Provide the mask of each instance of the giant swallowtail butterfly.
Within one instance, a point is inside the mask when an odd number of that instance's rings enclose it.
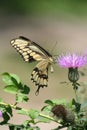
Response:
[[[26,38],[22,36],[18,37],[20,38],[16,38],[12,40],[11,39],[11,44],[20,54],[24,60],[24,61],[29,62],[35,61],[39,61],[40,62],[36,65],[31,74],[31,80],[36,84],[34,85],[38,87],[36,93],[39,93],[39,89],[42,87],[43,89],[43,87],[47,87],[48,83],[48,69],[50,65],[51,67],[51,72],[53,72],[52,63],[54,63],[54,59],[51,54],[36,43],[32,41],[31,40]]]

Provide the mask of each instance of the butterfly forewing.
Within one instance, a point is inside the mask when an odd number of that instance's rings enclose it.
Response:
[[[26,61],[29,62],[33,61],[37,60],[35,61],[40,61],[33,70],[31,75],[31,79],[35,84],[38,88],[36,92],[39,92],[39,90],[42,86],[43,89],[43,87],[47,87],[48,79],[48,70],[49,64],[50,66],[53,62],[53,59],[50,53],[48,52],[40,46],[34,42],[26,38],[21,36],[21,37],[14,39],[11,41],[11,45],[18,51],[23,58],[25,62]]]
[[[42,60],[42,55],[38,54],[38,53],[39,52],[33,51],[33,49],[30,49],[34,47],[34,50],[36,48],[32,45],[30,40],[26,40],[21,38],[16,38],[18,39],[14,39],[11,41],[11,45],[19,52],[22,57],[23,57],[24,61],[30,62],[35,60],[40,61],[38,60]]]

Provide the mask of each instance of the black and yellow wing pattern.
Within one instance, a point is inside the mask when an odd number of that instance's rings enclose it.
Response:
[[[40,62],[36,65],[31,74],[31,80],[36,84],[34,85],[38,87],[36,93],[39,93],[39,89],[42,87],[43,89],[43,87],[47,87],[48,85],[48,69],[50,65],[51,67],[51,71],[53,71],[52,64],[53,62],[54,64],[54,59],[50,53],[36,43],[27,38],[26,38],[22,36],[18,37],[20,38],[16,38],[12,40],[11,41],[11,45],[17,50],[24,60],[24,61],[29,62],[36,61]]]

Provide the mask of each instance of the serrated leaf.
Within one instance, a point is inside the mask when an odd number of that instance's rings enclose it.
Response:
[[[4,87],[4,91],[12,94],[16,94],[18,91],[18,90],[17,86],[12,85],[8,85]]]

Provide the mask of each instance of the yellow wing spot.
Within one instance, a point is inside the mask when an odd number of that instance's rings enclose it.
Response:
[[[33,75],[37,72],[35,71],[33,71],[32,74]]]
[[[29,56],[33,56],[37,53],[33,52],[29,54],[31,55]]]
[[[15,48],[19,48],[17,46],[13,44],[14,49]]]
[[[28,55],[24,56],[23,54],[25,60],[26,60],[30,57]]]
[[[47,85],[47,81],[48,80],[44,79],[44,85]]]
[[[33,56],[33,58],[38,60],[42,59],[41,56],[40,56],[37,54]]]
[[[43,85],[43,78],[40,79],[40,84]]]
[[[34,80],[37,74],[37,72],[35,72],[33,76]]]
[[[30,54],[32,51],[33,50],[30,50],[26,51]]]
[[[17,48],[15,48],[19,51],[21,49]]]
[[[37,81],[37,84],[39,84],[40,80],[40,76]]]
[[[36,75],[35,80],[36,82],[38,78],[38,75]]]
[[[27,54],[27,52],[23,52],[23,55],[26,56]]]
[[[29,59],[25,59],[26,62],[30,60]]]
[[[16,41],[14,40],[12,40],[11,43],[12,44]]]
[[[28,48],[24,48],[23,51],[28,51],[30,49]]]
[[[19,53],[23,53],[23,51],[21,50],[19,50]]]

